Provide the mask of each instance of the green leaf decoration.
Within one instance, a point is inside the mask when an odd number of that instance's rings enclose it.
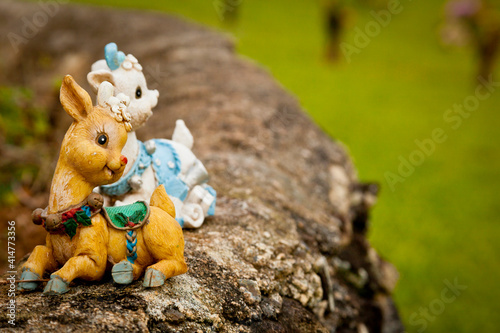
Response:
[[[126,225],[128,221],[128,218],[124,213],[120,212],[116,214],[115,217],[118,223],[119,222],[122,226],[122,227]]]
[[[84,226],[88,226],[92,225],[91,220],[91,218],[86,215],[85,211],[81,210],[82,211],[77,211],[75,215],[76,219],[80,224]]]
[[[143,214],[142,210],[137,210],[130,216],[129,220],[135,223],[136,223],[141,221],[144,214]]]
[[[72,239],[72,237],[76,234],[77,226],[78,228],[78,223],[73,219],[68,219],[64,224],[66,234]]]

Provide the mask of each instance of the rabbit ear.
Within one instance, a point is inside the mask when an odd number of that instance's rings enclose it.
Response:
[[[100,70],[93,71],[89,73],[88,72],[87,79],[92,88],[95,94],[96,93],[97,93],[102,82],[107,81],[114,85],[114,81],[112,73],[107,70],[102,69]]]
[[[98,89],[97,98],[97,102],[99,106],[105,107],[108,102],[110,99],[114,94],[114,88],[112,84],[106,81],[105,81],[100,84],[100,85]]]
[[[76,81],[70,75],[66,75],[63,80],[62,85],[60,91],[60,100],[63,107],[68,114],[76,121],[82,120],[93,110],[92,101],[88,93],[76,83]]]

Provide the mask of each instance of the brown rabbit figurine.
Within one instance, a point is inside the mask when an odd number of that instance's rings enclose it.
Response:
[[[126,111],[129,98],[123,95],[113,96],[113,86],[105,81],[99,88],[97,106],[93,106],[90,96],[69,75],[64,78],[61,89],[60,100],[66,112],[74,119],[64,138],[51,187],[48,208],[35,210],[33,214],[34,223],[43,225],[47,231],[46,245],[37,245],[22,268],[21,280],[28,280],[18,284],[18,290],[34,290],[39,282],[27,281],[41,279],[45,271],[52,272],[43,294],[53,295],[68,292],[70,282],[77,278],[94,281],[103,278],[108,260],[113,264],[112,275],[116,283],[127,284],[140,277],[147,267],[143,285],[148,288],[162,285],[166,279],[187,272],[187,266],[184,260],[184,240],[182,230],[175,218],[175,209],[163,186],[159,186],[152,194],[149,207],[143,202],[121,207],[117,210],[102,208],[102,197],[92,191],[95,187],[116,182],[124,171],[127,159],[120,153],[127,140],[127,132],[131,130],[130,117]]]

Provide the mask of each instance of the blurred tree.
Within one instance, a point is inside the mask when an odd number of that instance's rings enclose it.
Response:
[[[494,8],[492,4],[485,0],[451,0],[447,2],[445,9],[445,21],[440,31],[442,42],[448,45],[464,46],[470,44],[475,48],[478,59],[478,76],[486,79],[493,74],[495,63],[498,56],[500,37],[500,16],[498,11]]]
[[[343,35],[348,26],[354,21],[355,13],[355,9],[359,7],[365,7],[374,10],[387,7],[388,0],[320,0],[320,6],[323,17],[324,29],[326,36],[326,41],[325,56],[327,61],[334,62],[339,61],[341,52],[340,47]]]
[[[46,112],[34,106],[31,92],[26,89],[0,87],[0,153],[1,157],[0,162],[0,204],[11,204],[15,199],[12,188],[21,186],[31,188],[36,184],[36,179],[41,167],[46,150],[41,143],[47,134],[50,127]]]
[[[228,24],[236,24],[238,20],[239,16],[239,11],[242,4],[243,0],[214,0],[214,6],[220,19],[224,22]]]
[[[331,62],[335,62],[339,60],[341,52],[340,51],[340,45],[343,33],[344,33],[346,21],[348,13],[347,4],[345,0],[321,0],[321,8],[324,17],[326,37],[326,51],[325,55],[327,60]]]

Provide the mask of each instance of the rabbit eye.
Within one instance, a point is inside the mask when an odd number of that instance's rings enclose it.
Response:
[[[137,87],[135,94],[137,99],[141,98],[142,94],[142,91],[140,87]]]
[[[108,143],[108,138],[106,134],[103,134],[99,135],[97,139],[97,143],[102,146],[106,145],[107,141]]]

